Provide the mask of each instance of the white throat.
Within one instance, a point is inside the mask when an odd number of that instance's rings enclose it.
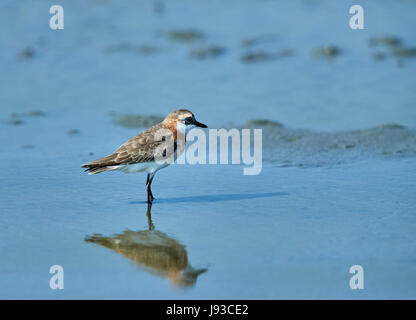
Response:
[[[177,124],[177,129],[178,133],[179,133],[186,137],[186,135],[189,131],[195,127],[194,125],[186,125],[178,121]]]

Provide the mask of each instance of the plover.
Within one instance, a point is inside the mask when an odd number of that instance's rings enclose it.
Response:
[[[173,152],[174,157],[180,156],[177,142],[179,135],[185,137],[187,128],[196,127],[207,128],[207,126],[197,121],[194,115],[191,111],[184,109],[179,109],[169,114],[163,121],[140,133],[129,140],[122,145],[113,153],[107,156],[82,165],[90,174],[97,174],[106,171],[120,170],[126,173],[137,172],[147,172],[146,186],[148,203],[152,203],[154,198],[151,189],[151,185],[156,172],[161,169],[167,167],[170,163],[167,161],[158,161],[158,153],[162,152],[161,156],[167,159]],[[173,141],[173,148],[166,148],[169,133]]]

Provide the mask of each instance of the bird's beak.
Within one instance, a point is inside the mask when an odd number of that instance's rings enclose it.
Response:
[[[195,120],[194,125],[201,128],[208,128],[206,125]]]

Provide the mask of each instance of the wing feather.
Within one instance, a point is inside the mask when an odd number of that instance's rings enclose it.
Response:
[[[112,154],[102,158],[95,160],[81,166],[87,169],[121,165],[155,161],[155,152],[162,144],[166,145],[166,135],[170,135],[168,131],[162,131],[163,127],[161,123],[137,135],[126,142],[122,145]],[[169,150],[173,148],[166,148],[170,154],[176,150],[176,142],[174,145],[174,150]]]

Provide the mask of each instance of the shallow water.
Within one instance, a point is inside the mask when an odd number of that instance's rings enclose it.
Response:
[[[282,2],[278,1],[212,1],[208,2],[178,1],[166,2],[161,13],[149,3],[105,1],[75,1],[65,4],[65,30],[53,32],[48,29],[48,4],[31,1],[3,1],[0,5],[0,37],[5,47],[0,52],[3,80],[0,90],[0,164],[3,168],[0,185],[0,298],[172,298],[176,299],[237,298],[416,298],[415,256],[416,126],[414,74],[416,62],[413,58],[399,58],[386,46],[369,46],[369,39],[387,34],[401,38],[404,48],[415,47],[415,3],[407,1],[382,1],[365,4],[365,31],[351,31],[348,26],[348,7],[356,3],[323,1]],[[148,125],[143,115],[164,115],[180,106],[190,107],[200,121],[212,127],[263,127],[263,170],[259,176],[243,176],[243,166],[191,166],[175,165],[158,173],[152,189],[157,199],[149,211],[145,201],[144,175],[113,173],[87,176],[79,165],[109,153],[139,130],[126,128],[116,117],[134,113],[142,125]],[[365,269],[365,290],[350,290],[348,269],[356,263]],[[49,268],[56,263],[65,269],[65,290],[49,289]],[[332,59],[314,55],[315,50],[328,43],[340,48],[340,54]],[[284,126],[266,124],[255,119],[272,119]],[[382,51],[386,59],[373,59],[373,54]]]
[[[2,187],[1,280],[4,285],[1,294],[2,298],[262,298],[407,298],[415,296],[415,237],[414,198],[408,195],[416,188],[415,160],[392,160],[361,162],[329,168],[277,168],[266,166],[260,176],[244,177],[240,166],[208,166],[194,167],[178,165],[159,173],[152,189],[157,199],[151,211],[153,234],[147,234],[149,227],[142,176],[118,173],[91,177],[75,172],[78,166],[64,165],[45,159],[42,165],[32,164],[25,169],[34,175],[24,175],[16,181],[20,167],[27,163],[21,159],[14,159],[16,166],[5,175]],[[118,238],[125,232],[133,233],[131,242],[140,242],[136,247],[116,243],[116,249],[85,241],[97,234],[107,238]],[[65,268],[65,289],[59,292],[48,289],[49,267],[56,263]],[[361,264],[365,270],[365,290],[360,292],[349,290],[349,266]],[[179,273],[186,268],[208,270],[188,281],[189,286],[181,287]],[[161,261],[166,254],[172,262],[169,270]],[[155,262],[149,263],[143,257],[149,249]]]

